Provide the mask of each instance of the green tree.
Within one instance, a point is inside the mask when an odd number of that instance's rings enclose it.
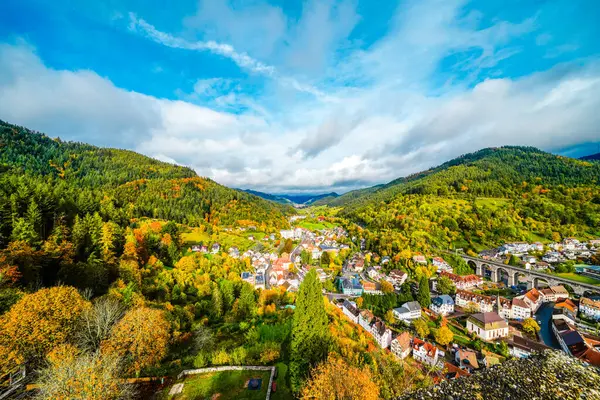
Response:
[[[424,275],[419,282],[419,287],[417,295],[417,300],[422,307],[427,308],[430,306],[431,302],[429,286],[429,280]]]
[[[35,229],[34,225],[30,223],[27,219],[23,218],[19,218],[15,220],[15,221],[11,238],[13,242],[14,241],[23,241],[32,246],[38,245],[39,241],[39,237]]]
[[[327,266],[329,265],[331,261],[331,257],[329,253],[330,252],[325,251],[323,253],[322,251],[321,259],[320,261],[322,266]]]
[[[319,280],[315,269],[311,269],[306,275],[299,289],[292,326],[291,351],[290,356],[291,360],[290,367],[292,386],[297,392],[301,387],[303,382],[307,377],[309,370],[318,363],[326,358],[329,346],[328,319],[325,310],[321,284]]]
[[[307,265],[311,264],[312,259],[312,255],[307,251],[306,250],[302,250],[300,257],[301,257],[301,261],[303,265]]]
[[[212,314],[214,318],[220,318],[223,314],[223,296],[220,290],[218,285],[215,284],[212,291],[211,297],[212,303],[212,307],[211,314]]]
[[[256,300],[254,288],[248,282],[243,282],[240,292],[240,296],[237,303],[237,315],[239,319],[242,319],[250,317],[253,315],[256,309]]]
[[[456,288],[453,282],[446,276],[440,276],[437,281],[437,291],[442,294],[452,294],[456,293]]]
[[[228,280],[224,280],[220,282],[220,288],[223,298],[224,312],[230,311],[232,307],[235,300],[234,287],[233,282]]]

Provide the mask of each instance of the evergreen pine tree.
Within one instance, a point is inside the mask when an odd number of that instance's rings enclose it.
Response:
[[[290,356],[291,360],[290,367],[292,386],[297,392],[301,387],[302,381],[306,378],[310,368],[327,357],[329,341],[328,326],[328,318],[326,314],[323,300],[322,287],[315,269],[311,269],[306,275],[300,286],[296,302],[292,327],[291,350]]]
[[[417,295],[417,300],[422,307],[427,308],[430,306],[431,302],[429,286],[429,282],[427,277],[423,276],[419,283],[419,287]]]
[[[254,312],[256,308],[256,304],[255,291],[252,285],[248,283],[244,282],[243,281],[238,302],[238,318],[246,318],[251,317]]]
[[[223,297],[218,285],[214,285],[212,292],[211,301],[212,299],[212,313],[213,317],[218,319],[219,318],[223,315]]]

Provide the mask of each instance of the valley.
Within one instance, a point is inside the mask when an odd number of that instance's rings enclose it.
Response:
[[[323,398],[331,386],[348,398],[393,399],[443,388],[455,379],[477,380],[493,371],[497,363],[520,372],[520,364],[538,363],[540,375],[555,356],[578,360],[571,372],[590,381],[588,389],[563,381],[575,393],[584,394],[600,380],[592,366],[600,365],[598,321],[600,314],[600,163],[553,155],[530,147],[491,148],[468,154],[421,173],[341,195],[283,197],[227,188],[186,168],[145,157],[136,153],[62,141],[4,122],[0,124],[0,336],[0,392],[45,398],[69,398],[74,383],[79,397],[116,399],[129,397],[167,399],[230,398]],[[260,370],[214,371],[210,368],[260,366]],[[25,374],[22,381],[13,380],[14,373]],[[551,318],[542,313],[552,307]]]

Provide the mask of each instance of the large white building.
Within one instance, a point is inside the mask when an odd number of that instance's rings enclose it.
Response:
[[[468,291],[462,290],[457,290],[455,298],[455,305],[464,308],[473,308],[477,311],[482,312],[489,312],[493,311],[495,301],[494,297],[476,294]]]
[[[477,336],[486,341],[489,341],[508,336],[509,328],[507,322],[495,312],[487,312],[483,313],[480,313],[470,316],[467,321],[467,330],[470,332],[474,332]]]
[[[404,303],[401,307],[393,309],[393,315],[397,320],[402,321],[409,323],[413,320],[417,319],[421,317],[421,307],[419,303],[415,301]]]

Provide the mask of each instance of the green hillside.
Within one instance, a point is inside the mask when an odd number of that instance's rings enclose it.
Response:
[[[78,212],[87,213],[110,209],[120,220],[142,216],[167,219],[182,223],[197,225],[201,223],[232,225],[238,220],[250,220],[258,223],[266,222],[275,226],[286,226],[283,213],[291,209],[264,200],[250,194],[227,188],[205,178],[199,178],[193,170],[153,159],[131,151],[100,148],[82,143],[66,142],[0,121],[0,163],[6,171],[1,178],[7,182],[3,187],[7,196],[0,199],[0,205],[17,209],[16,214],[27,209],[30,197],[37,202],[73,203],[70,210],[62,209],[57,210],[70,216]],[[10,193],[16,194],[12,200],[13,206],[8,205]],[[50,194],[42,196],[37,195],[45,191]]]
[[[371,249],[390,255],[397,254],[401,248],[416,251],[426,250],[432,247],[461,247],[475,251],[510,240],[554,240],[568,236],[586,237],[600,235],[600,164],[553,155],[533,148],[504,147],[486,149],[454,159],[430,170],[395,180],[383,186],[348,193],[328,204],[343,207],[340,215],[370,230],[363,234],[369,237]]]
[[[388,200],[398,193],[434,194],[438,195],[467,194],[490,197],[508,197],[520,192],[524,182],[530,185],[562,186],[569,187],[592,185],[597,186],[600,182],[600,164],[555,155],[530,147],[507,146],[498,148],[488,148],[456,158],[432,169],[394,180],[386,184],[347,193],[328,203],[333,206],[351,205],[371,200]]]

